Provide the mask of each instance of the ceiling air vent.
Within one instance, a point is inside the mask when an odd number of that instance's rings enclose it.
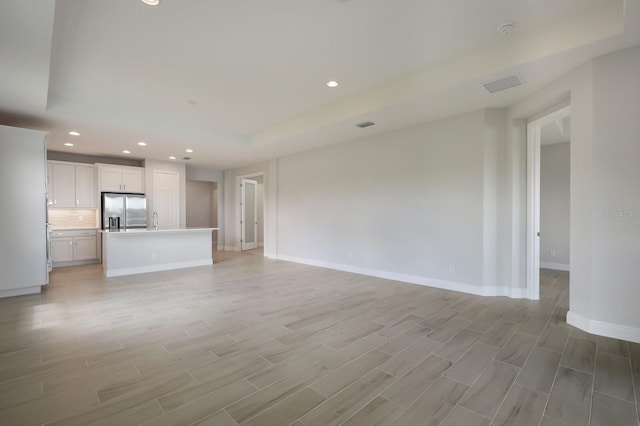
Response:
[[[507,89],[521,85],[524,83],[521,77],[517,73],[509,76],[496,80],[483,83],[483,86],[491,93],[493,93]]]
[[[363,122],[356,125],[357,127],[364,128],[371,126],[373,126],[375,123],[368,121],[364,122]]]
[[[184,157],[181,159],[185,160],[189,160],[192,158],[190,157]]]

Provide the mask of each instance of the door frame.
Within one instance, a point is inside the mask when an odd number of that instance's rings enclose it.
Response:
[[[527,123],[527,227],[526,231],[527,237],[527,249],[526,294],[529,299],[539,300],[540,252],[540,167],[541,145],[541,128],[545,125],[571,115],[571,106],[568,105]]]
[[[250,179],[260,177],[262,177],[262,183],[265,188],[266,193],[265,175],[265,171],[260,172],[257,172],[239,176],[236,177],[236,198],[237,202],[236,215],[235,225],[236,231],[235,246],[234,251],[242,251],[242,227],[241,223],[242,213],[241,198],[242,200],[241,188],[240,186],[243,179]],[[257,211],[257,215],[261,215],[264,224],[266,204],[266,200],[263,200],[263,207],[262,211]],[[259,248],[259,241],[258,246]]]

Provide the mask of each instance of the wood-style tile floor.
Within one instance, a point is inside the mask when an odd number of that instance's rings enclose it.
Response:
[[[325,425],[442,425],[446,426],[505,425],[638,425],[638,396],[640,392],[640,345],[590,335],[567,325],[568,274],[543,270],[541,281],[541,301],[513,300],[502,297],[486,298],[268,259],[254,253],[217,253],[214,266],[109,279],[102,278],[100,265],[56,269],[44,294],[0,300],[0,425],[56,425]]]

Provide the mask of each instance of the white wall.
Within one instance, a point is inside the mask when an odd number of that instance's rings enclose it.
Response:
[[[636,330],[636,341],[640,341],[640,310],[637,305],[640,298],[640,288],[638,284],[640,251],[640,192],[638,188],[640,181],[640,86],[638,78],[640,70],[640,46],[594,59],[593,67],[593,95],[594,99],[593,130],[593,155],[590,169],[593,181],[591,213],[592,253],[591,273],[593,286],[590,320],[632,327]]]
[[[331,147],[279,159],[277,165],[277,257],[287,259],[396,278],[419,283],[460,289],[481,294],[494,291],[497,284],[497,230],[496,213],[499,196],[497,183],[499,152],[506,144],[506,112],[489,110],[469,113],[432,123],[365,138]],[[484,256],[485,246],[490,255]]]
[[[214,184],[210,182],[187,180],[186,183],[186,227],[213,227],[213,198]]]
[[[547,145],[541,146],[540,179],[540,259],[542,267],[567,269],[570,261],[570,142]],[[555,250],[555,256],[550,253]]]

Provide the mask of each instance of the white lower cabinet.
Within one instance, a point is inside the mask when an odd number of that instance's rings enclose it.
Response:
[[[68,238],[51,238],[51,255],[53,263],[59,262],[63,262],[72,261],[74,253],[73,244],[73,238]]]
[[[97,241],[96,230],[72,230],[70,231],[53,231],[51,235],[51,254],[53,263],[94,260],[98,260]]]
[[[95,235],[91,237],[74,237],[73,260],[84,260],[97,259],[97,240]]]

